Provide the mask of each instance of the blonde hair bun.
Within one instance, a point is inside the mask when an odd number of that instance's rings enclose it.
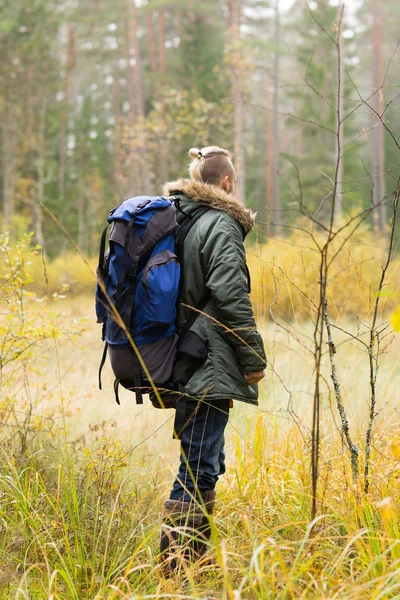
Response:
[[[193,159],[197,159],[201,157],[201,153],[199,148],[191,148],[188,153],[191,158]]]
[[[196,181],[200,181],[214,185],[218,185],[223,177],[228,175],[233,183],[236,179],[235,170],[231,160],[231,153],[226,149],[216,146],[208,146],[201,148],[191,148],[188,153],[192,160],[189,166],[189,171],[191,179]]]

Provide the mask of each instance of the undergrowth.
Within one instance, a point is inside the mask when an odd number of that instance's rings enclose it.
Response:
[[[265,244],[249,243],[247,247],[248,264],[252,275],[252,301],[258,315],[267,315],[271,306],[276,317],[290,319],[304,319],[312,317],[313,305],[319,294],[318,282],[319,256],[309,236],[300,231],[294,231],[290,236],[283,238],[274,237]],[[360,227],[336,258],[332,266],[328,289],[330,305],[333,311],[332,316],[339,319],[348,316],[367,317],[375,300],[375,292],[380,274],[380,266],[386,258],[386,247],[385,240]],[[78,254],[69,252],[47,263],[47,280],[43,276],[43,262],[39,254],[31,259],[31,280],[28,285],[29,289],[40,297],[47,294],[57,296],[68,290],[69,295],[93,295],[94,275],[97,264],[96,258],[87,259],[92,268],[92,274]],[[386,285],[382,295],[382,310],[389,311],[400,304],[400,291],[396,284],[400,265],[400,258],[395,258],[391,264]],[[345,238],[338,236],[331,249],[332,257],[340,248]]]
[[[370,494],[352,485],[350,464],[339,434],[328,418],[324,423],[321,454],[319,517],[310,525],[310,439],[306,423],[293,422],[281,429],[277,414],[261,413],[248,421],[245,434],[237,433],[229,438],[234,454],[230,456],[228,472],[219,485],[210,552],[216,564],[194,565],[181,576],[166,581],[161,575],[158,560],[161,501],[166,495],[170,482],[153,458],[140,453],[120,440],[112,419],[90,424],[82,436],[75,434],[74,410],[60,376],[59,349],[79,335],[86,323],[59,315],[53,302],[39,301],[28,288],[32,276],[29,263],[38,249],[31,249],[28,239],[18,245],[18,257],[3,237],[0,246],[3,263],[9,267],[2,281],[3,366],[0,405],[0,598],[61,600],[159,598],[250,600],[314,598],[379,599],[400,598],[399,480],[400,423],[393,419],[390,428],[377,428],[374,437]],[[46,388],[58,402],[48,403],[32,386],[32,372],[41,376],[41,365],[52,360],[56,375]],[[137,429],[137,442],[150,432]],[[356,442],[363,448],[362,434]]]
[[[52,438],[43,433],[24,455],[16,445],[3,446],[1,458],[1,598],[102,598],[174,598],[205,598],[213,593],[216,598],[242,599],[303,598],[395,598],[400,595],[400,543],[398,525],[398,462],[387,439],[376,440],[379,451],[374,462],[375,484],[368,498],[350,485],[349,465],[341,453],[339,439],[326,440],[322,450],[324,489],[320,510],[312,535],[309,521],[310,489],[307,442],[302,439],[297,429],[293,428],[282,438],[275,437],[265,420],[259,418],[251,441],[237,441],[235,462],[219,490],[219,500],[214,520],[213,551],[217,563],[212,566],[190,568],[183,579],[163,580],[159,569],[157,551],[160,520],[160,498],[166,491],[165,482],[155,488],[144,480],[134,486],[137,465],[132,458],[126,465],[124,449],[108,438],[106,425],[97,440],[90,436],[86,451],[78,451],[58,438],[56,447]]]

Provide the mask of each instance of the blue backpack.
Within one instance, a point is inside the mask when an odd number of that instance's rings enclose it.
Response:
[[[189,330],[199,314],[194,310],[191,318],[179,330],[177,326],[177,305],[182,274],[183,245],[187,235],[195,223],[210,207],[201,205],[187,214],[180,209],[178,198],[170,198],[139,196],[127,200],[110,212],[101,239],[97,273],[96,304],[97,322],[102,324],[102,338],[105,344],[99,371],[99,386],[101,390],[101,373],[108,353],[115,378],[114,387],[116,400],[119,405],[118,385],[136,393],[136,400],[140,405],[143,401],[143,394],[151,390],[150,379],[160,390],[174,390],[183,391],[186,381],[173,381],[174,365],[181,352],[193,356],[195,368],[207,355],[207,346]],[[208,292],[195,308],[202,310],[210,297]],[[133,340],[146,369],[138,358],[129,338]],[[107,231],[110,225],[109,246],[106,252]]]

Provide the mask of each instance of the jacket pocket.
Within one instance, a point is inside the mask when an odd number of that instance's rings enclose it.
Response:
[[[177,350],[177,360],[174,373],[176,381],[181,385],[185,386],[198,369],[202,366],[208,355],[208,346],[197,334],[192,331],[187,331],[179,340]]]
[[[186,355],[199,360],[203,360],[207,357],[208,353],[208,346],[197,334],[192,331],[189,331],[179,339],[177,351],[178,355]]]

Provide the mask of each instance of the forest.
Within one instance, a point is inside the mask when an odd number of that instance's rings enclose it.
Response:
[[[43,210],[43,203],[65,226],[84,252],[96,253],[101,226],[109,210],[127,197],[142,193],[160,193],[163,182],[186,174],[188,148],[213,144],[231,148],[237,168],[240,199],[259,213],[258,232],[262,239],[283,231],[300,218],[300,195],[308,211],[315,211],[330,189],[335,164],[338,78],[335,30],[338,26],[341,6],[327,1],[272,3],[265,0],[174,2],[157,0],[135,4],[126,0],[43,1],[3,0],[0,42],[1,54],[1,200],[4,225],[15,231],[34,230],[35,239],[52,258],[66,250],[67,242],[59,243],[58,228]],[[397,28],[397,2],[390,0],[375,2],[351,0],[344,8],[341,39],[341,68],[342,155],[337,217],[378,204],[381,208],[369,216],[368,227],[385,235],[389,217],[384,199],[396,185],[398,111]],[[323,204],[320,213],[329,211]]]
[[[400,8],[395,0],[0,0],[0,599],[97,600],[181,599],[185,600],[400,599],[400,504],[399,499],[400,423],[398,407],[400,372],[399,202],[400,198]],[[147,398],[138,406],[129,390],[120,391],[120,407],[115,402],[110,364],[104,366],[102,391],[98,389],[98,370],[103,350],[102,335],[93,309],[100,238],[111,209],[132,196],[160,196],[166,182],[189,177],[189,148],[215,146],[230,149],[237,176],[236,196],[242,205],[256,213],[255,227],[244,241],[251,280],[250,298],[267,357],[266,378],[259,384],[259,406],[234,401],[226,432],[226,472],[217,485],[217,502],[210,522],[209,561],[186,564],[172,578],[163,576],[158,549],[162,506],[178,466],[179,443],[173,436],[174,410],[155,410]]]

